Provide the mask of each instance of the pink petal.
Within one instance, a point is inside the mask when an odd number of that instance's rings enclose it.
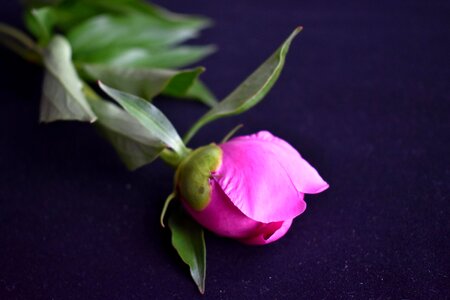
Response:
[[[214,179],[218,182],[225,193],[237,208],[247,216],[256,221],[267,223],[282,221],[292,219],[305,211],[306,205],[303,199],[303,194],[298,187],[300,186],[297,182],[304,174],[308,174],[309,169],[315,170],[307,164],[308,170],[300,170],[306,166],[302,158],[293,148],[272,139],[267,139],[267,133],[263,132],[259,134],[235,139],[221,145],[223,152],[223,159],[221,167],[213,174]]]
[[[289,229],[292,223],[292,219],[281,222],[275,222],[267,224],[262,228],[261,232],[258,234],[249,238],[239,240],[245,244],[256,245],[262,245],[274,242],[284,236]]]
[[[251,219],[245,215],[229,200],[228,196],[224,194],[218,183],[213,180],[211,184],[212,191],[211,196],[211,200],[208,206],[199,212],[193,209],[183,201],[184,206],[191,216],[204,227],[217,234],[222,236],[241,239],[255,234],[264,224]]]
[[[305,160],[301,156],[298,151],[285,141],[272,135],[269,131],[261,131],[252,135],[234,138],[232,141],[241,140],[255,140],[266,141],[274,144],[279,147],[278,153],[280,153],[277,158],[286,170],[292,180],[298,191],[308,194],[314,194],[319,193],[327,189],[329,186],[321,177],[315,168],[314,168]]]

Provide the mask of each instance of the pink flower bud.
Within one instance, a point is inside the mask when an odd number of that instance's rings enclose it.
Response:
[[[294,218],[304,212],[306,205],[304,201],[304,194],[313,194],[322,192],[329,187],[314,168],[300,156],[298,152],[289,144],[266,131],[262,131],[257,134],[235,138],[218,146],[214,144],[197,149],[181,164],[177,171],[176,180],[177,188],[184,206],[194,219],[198,221],[202,226],[219,235],[236,239],[248,244],[265,244],[273,242],[282,237],[288,231]]]

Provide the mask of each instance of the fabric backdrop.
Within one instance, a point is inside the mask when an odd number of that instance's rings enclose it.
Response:
[[[194,146],[220,140],[226,132],[240,122],[246,125],[239,133],[247,134],[265,129],[289,141],[321,174],[332,186],[325,193],[307,196],[308,209],[294,223],[287,235],[276,243],[261,247],[244,246],[234,241],[207,234],[207,278],[205,299],[444,299],[450,295],[449,140],[450,5],[448,1],[293,1],[284,0],[233,1],[156,1],[174,11],[201,14],[214,18],[215,26],[191,43],[214,43],[220,50],[202,62],[207,69],[203,78],[218,97],[223,97],[269,56],[297,25],[304,25],[304,30],[294,42],[288,55],[286,66],[278,82],[263,102],[251,111],[240,116],[216,122],[203,129],[193,141]],[[0,48],[0,299],[194,299],[199,295],[184,266],[171,248],[169,233],[159,227],[159,214],[164,200],[172,188],[172,171],[160,161],[132,173],[124,168],[109,145],[87,124],[64,122],[41,125],[37,122],[42,70],[26,63],[7,50]],[[183,133],[205,110],[199,105],[159,98],[156,103]],[[0,21],[21,25],[21,9],[15,1],[4,1],[0,10]]]

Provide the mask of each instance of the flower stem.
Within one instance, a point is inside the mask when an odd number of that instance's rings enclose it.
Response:
[[[160,156],[163,161],[167,164],[175,169],[177,168],[180,163],[184,160],[192,150],[189,148],[185,148],[183,152],[183,153],[180,154],[175,152],[168,149],[164,149],[161,153]]]
[[[6,24],[0,23],[0,44],[2,44],[23,58],[33,63],[42,64],[42,49],[29,37],[26,34],[19,30]]]

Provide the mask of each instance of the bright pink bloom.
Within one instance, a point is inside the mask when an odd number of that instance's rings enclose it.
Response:
[[[289,144],[266,131],[262,131],[257,134],[235,138],[219,146],[222,151],[222,161],[218,168],[213,172],[210,179],[211,193],[211,200],[205,208],[199,211],[192,208],[183,200],[184,205],[193,218],[206,228],[219,235],[237,239],[248,244],[265,244],[273,242],[282,237],[289,229],[294,218],[304,212],[306,205],[304,201],[304,194],[313,194],[322,192],[329,187],[314,168],[300,156],[298,152]]]

